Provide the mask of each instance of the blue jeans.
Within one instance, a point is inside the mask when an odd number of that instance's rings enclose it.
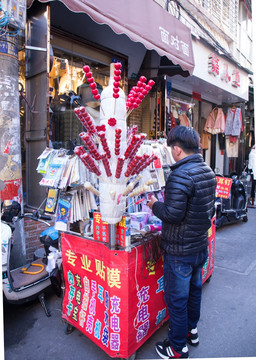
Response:
[[[176,351],[180,351],[186,344],[187,333],[192,329],[196,328],[200,317],[201,298],[202,288],[202,268],[208,256],[208,248],[204,251],[186,256],[175,256],[164,253],[164,279],[165,301],[167,305],[169,314],[169,339],[171,344]]]

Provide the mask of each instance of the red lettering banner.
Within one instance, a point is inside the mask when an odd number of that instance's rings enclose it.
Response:
[[[216,176],[217,183],[216,190],[216,197],[219,197],[228,199],[229,197],[230,192],[232,183],[232,179],[223,177]]]
[[[87,336],[101,348],[111,357],[121,357],[126,358],[130,356],[157,330],[168,317],[168,313],[164,299],[163,276],[163,263],[162,256],[156,264],[150,264],[144,257],[143,245],[132,248],[131,252],[111,250],[104,244],[62,232],[62,245],[63,268],[65,284],[65,293],[63,303],[63,318]]]

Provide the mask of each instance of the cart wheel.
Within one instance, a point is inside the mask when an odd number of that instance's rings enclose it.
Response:
[[[243,222],[248,222],[248,219],[247,214],[244,218],[243,216]]]
[[[135,353],[131,355],[131,356],[126,359],[127,360],[135,360],[136,358],[136,351]]]
[[[131,357],[125,358],[116,358],[116,360],[135,360],[136,358],[136,351],[135,353],[130,356]]]
[[[67,335],[71,334],[74,330],[74,328],[71,324],[67,323],[65,323],[64,326],[64,333]]]
[[[135,360],[136,358],[136,352],[130,356],[127,360]]]

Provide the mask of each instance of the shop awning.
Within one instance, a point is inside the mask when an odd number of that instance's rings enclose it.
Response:
[[[58,0],[66,5],[69,10],[78,13],[85,13],[91,17],[97,24],[107,24],[115,33],[127,35],[132,41],[141,43],[149,50],[154,50],[161,56],[165,56],[175,64],[180,65],[183,70],[192,74],[194,67],[194,59],[192,45],[191,32],[187,27],[152,0],[110,0],[106,1],[98,0]],[[30,7],[34,0],[27,0],[27,6]],[[38,0],[43,3],[49,2],[49,0]]]

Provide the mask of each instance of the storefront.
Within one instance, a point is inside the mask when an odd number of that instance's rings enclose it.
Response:
[[[146,134],[137,132],[137,127],[127,129],[126,114],[128,106],[129,112],[133,107],[135,95],[129,96],[127,101],[124,93],[119,87],[122,63],[113,63],[110,67],[110,84],[102,90],[100,97],[100,108],[99,123],[89,114],[85,105],[73,110],[88,131],[80,136],[85,146],[77,146],[74,150],[75,156],[69,156],[68,151],[47,149],[41,154],[37,170],[41,177],[40,185],[49,191],[45,211],[55,216],[55,229],[61,233],[61,246],[64,280],[64,297],[62,307],[62,316],[68,327],[73,326],[87,336],[110,356],[122,358],[135,357],[136,351],[168,318],[163,289],[163,259],[160,244],[161,222],[146,204],[147,198],[153,194],[162,202],[164,197],[165,177],[165,166],[169,168],[171,154],[170,148],[160,141],[145,141]],[[202,273],[204,282],[210,277],[214,268],[215,230],[215,219],[212,219],[212,226],[208,229],[209,256]],[[151,91],[154,81],[141,76],[137,84],[139,95]],[[89,84],[95,83],[90,80],[96,78],[87,64],[83,69]],[[186,107],[181,119],[188,119],[185,114]],[[94,91],[95,85],[89,91]]]
[[[163,292],[162,257],[159,245],[161,225],[146,204],[146,197],[153,193],[162,201],[165,183],[171,161],[170,149],[161,140],[174,123],[166,122],[167,115],[178,116],[180,123],[189,126],[194,125],[196,107],[189,94],[180,95],[166,78],[175,74],[188,78],[194,67],[194,62],[190,30],[153,1],[144,0],[124,2],[113,0],[111,5],[96,0],[93,7],[89,1],[64,1],[33,1],[28,13],[26,53],[27,59],[26,75],[28,96],[32,99],[36,95],[33,110],[27,114],[27,203],[32,205],[38,202],[39,192],[47,200],[44,210],[55,218],[55,229],[61,233],[61,245],[65,286],[62,316],[67,322],[88,336],[110,356],[129,357],[156,331],[167,318]],[[215,226],[213,221],[209,233],[209,258],[203,271],[204,282],[211,275],[214,265],[214,237]],[[134,90],[128,102],[127,99],[133,85],[137,86],[136,94],[143,96],[135,99]],[[38,98],[38,94],[49,94],[46,100],[44,95]],[[40,37],[42,32],[47,34],[46,38]],[[138,301],[133,301],[136,292]]]
[[[120,2],[112,0],[111,6],[95,0],[93,5],[88,1],[79,2],[73,1],[28,1],[28,14],[26,44],[26,91],[29,102],[33,103],[35,112],[27,111],[26,130],[26,182],[27,204],[34,206],[44,199],[45,193],[38,199],[40,191],[37,187],[35,181],[31,182],[31,177],[38,176],[34,173],[36,166],[35,159],[47,145],[69,149],[80,139],[75,136],[82,129],[71,110],[80,103],[86,105],[90,113],[97,118],[99,111],[99,102],[92,97],[81,70],[84,64],[89,64],[95,74],[99,92],[108,84],[110,62],[120,61],[123,66],[121,85],[126,95],[142,74],[157,81],[151,94],[145,99],[145,103],[128,118],[128,126],[137,125],[139,131],[146,132],[149,138],[158,138],[165,135],[164,108],[161,70],[167,67],[172,74],[180,74],[187,77],[193,72],[194,62],[191,34],[188,28],[153,1],[125,2],[120,7]],[[46,94],[50,95],[43,100],[40,94]],[[42,31],[46,33],[46,37],[39,37]]]
[[[227,175],[234,171],[241,173],[246,159],[244,145],[244,139],[249,136],[250,129],[247,124],[248,120],[245,115],[245,105],[248,100],[249,78],[250,72],[212,49],[201,41],[193,39],[193,48],[195,59],[195,68],[192,76],[185,79],[178,75],[171,78],[167,77],[167,99],[167,103],[172,123],[172,116],[177,119],[181,120],[180,114],[184,114],[184,109],[186,110],[186,114],[191,122],[193,127],[197,129],[201,136],[203,155],[207,163],[214,169],[216,173]],[[229,110],[232,110],[232,114],[237,113],[242,119],[241,126],[232,144],[230,137],[224,123],[221,128],[205,131],[205,125],[210,114],[214,116],[214,120],[216,120],[216,113],[221,118],[226,117]],[[174,98],[176,103],[176,108],[173,107]],[[175,115],[178,106],[178,113]]]

